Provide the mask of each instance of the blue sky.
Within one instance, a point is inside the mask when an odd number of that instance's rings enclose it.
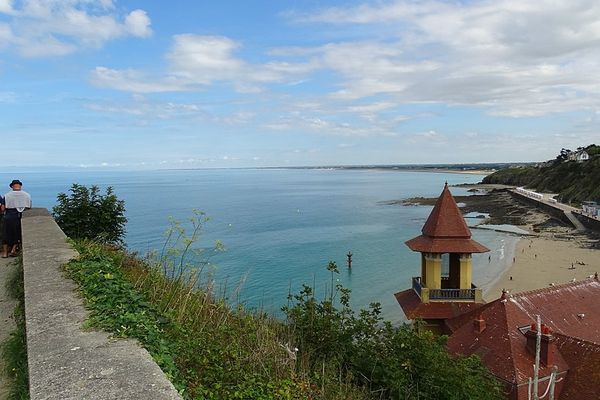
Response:
[[[551,158],[563,147],[574,147],[600,141],[600,3],[594,0],[536,1],[499,0],[495,1],[228,1],[0,0],[0,126],[4,149],[0,167],[50,166],[100,168],[182,168],[357,164],[539,161]]]

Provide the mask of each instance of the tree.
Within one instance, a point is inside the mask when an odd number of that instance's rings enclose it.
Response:
[[[67,236],[76,239],[85,238],[108,244],[122,245],[127,221],[125,214],[125,203],[115,195],[112,187],[107,188],[103,195],[97,186],[93,185],[89,188],[83,185],[73,184],[69,194],[59,193],[57,197],[57,205],[53,207],[53,215],[56,221]]]
[[[586,147],[586,149],[587,153],[591,156],[600,155],[600,146],[593,144],[592,144]]]
[[[562,148],[559,154],[556,158],[556,161],[559,163],[566,161],[568,161],[569,157],[570,156],[572,152],[570,149]]]

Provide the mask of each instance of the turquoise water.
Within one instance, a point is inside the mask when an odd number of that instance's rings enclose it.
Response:
[[[450,184],[479,181],[482,176],[434,173],[350,170],[171,170],[132,172],[24,173],[17,177],[24,181],[26,190],[32,194],[35,206],[52,207],[58,192],[68,190],[71,183],[112,185],[119,197],[125,200],[129,222],[127,226],[127,244],[131,249],[143,252],[161,247],[169,216],[182,220],[190,216],[193,208],[205,211],[211,218],[202,244],[207,246],[217,238],[223,242],[227,250],[212,259],[217,282],[230,288],[240,286],[238,299],[253,307],[261,306],[270,311],[277,311],[285,302],[290,286],[294,291],[303,283],[314,284],[321,295],[330,282],[326,266],[329,260],[335,260],[340,268],[339,282],[352,289],[353,307],[363,307],[372,302],[382,302],[385,317],[396,321],[403,320],[403,315],[393,296],[395,292],[409,287],[411,277],[419,272],[419,255],[411,252],[403,242],[417,235],[432,207],[384,205],[380,202],[418,196],[438,196],[446,180]],[[491,231],[473,230],[474,238],[492,249],[493,262],[489,262],[488,255],[475,258],[474,280],[477,285],[488,285],[505,266],[505,247],[514,237]],[[346,267],[346,252],[353,251],[353,267],[350,272]],[[462,188],[452,188],[454,195],[466,194]],[[13,175],[0,174],[0,178],[9,183]]]

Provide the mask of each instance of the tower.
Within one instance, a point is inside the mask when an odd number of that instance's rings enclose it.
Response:
[[[477,307],[482,303],[482,290],[472,284],[472,254],[488,252],[488,248],[471,239],[471,233],[446,183],[442,192],[422,229],[422,234],[405,243],[413,251],[421,253],[421,275],[412,279],[412,289],[395,294],[397,299],[409,319],[422,318],[430,329],[441,333],[445,331],[444,324],[445,319],[450,318]]]

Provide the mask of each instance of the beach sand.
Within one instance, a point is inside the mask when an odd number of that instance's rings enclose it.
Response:
[[[514,255],[515,262],[486,291],[484,297],[486,301],[494,300],[501,295],[502,289],[507,289],[511,294],[550,286],[552,283],[557,284],[565,283],[574,279],[581,280],[587,278],[596,272],[600,272],[600,250],[582,248],[580,243],[574,238],[568,239],[557,239],[549,236],[523,238],[517,243]]]

